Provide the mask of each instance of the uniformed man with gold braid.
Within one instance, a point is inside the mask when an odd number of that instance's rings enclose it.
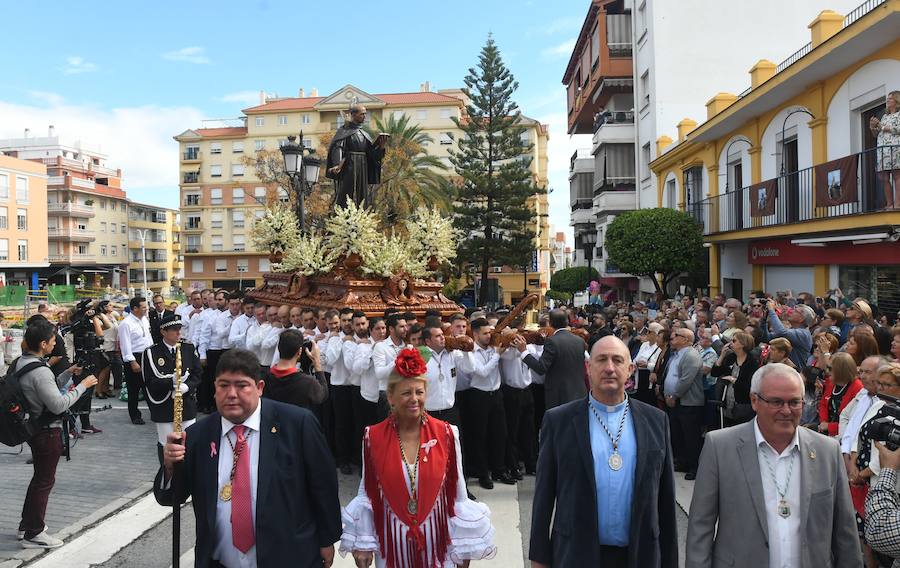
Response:
[[[185,429],[196,421],[197,409],[195,398],[196,391],[201,379],[201,369],[199,357],[193,344],[179,341],[182,322],[179,316],[172,314],[164,317],[160,324],[161,341],[144,351],[142,363],[143,380],[147,391],[147,398],[151,419],[157,426],[159,458],[162,464],[162,449],[168,433],[173,431],[173,395],[176,381],[175,376],[176,349],[180,349],[182,378],[181,385],[183,408],[183,425]]]

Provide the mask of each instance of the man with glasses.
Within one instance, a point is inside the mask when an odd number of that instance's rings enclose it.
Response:
[[[756,568],[760,566],[790,566],[801,567],[832,566],[863,568],[862,559],[844,463],[836,441],[805,428],[798,428],[803,406],[804,384],[799,373],[787,365],[776,363],[763,366],[754,374],[751,384],[751,402],[757,417],[751,422],[709,433],[702,454],[692,500],[686,545],[686,564],[687,568],[721,566]]]
[[[703,415],[705,403],[703,361],[698,352],[693,348],[694,340],[693,332],[685,328],[673,328],[670,337],[670,349],[674,352],[669,362],[663,385],[673,438],[673,451],[680,470],[686,471],[685,479],[694,480],[696,474],[702,442]],[[678,440],[678,450],[675,444]]]

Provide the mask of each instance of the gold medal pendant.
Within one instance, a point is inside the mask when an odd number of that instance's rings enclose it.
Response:
[[[416,500],[412,499],[410,499],[407,505],[407,509],[409,514],[415,516],[417,513],[417,504]]]
[[[619,471],[623,465],[623,461],[620,455],[616,451],[608,458],[608,464],[611,470],[615,471]]]
[[[220,499],[225,502],[231,501],[232,495],[232,485],[229,481],[229,483],[225,484],[222,489],[220,495]]]

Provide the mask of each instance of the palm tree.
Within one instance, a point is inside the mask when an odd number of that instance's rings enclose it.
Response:
[[[375,195],[375,208],[382,212],[388,225],[392,225],[398,220],[410,215],[420,206],[436,207],[449,212],[453,202],[454,188],[446,177],[447,166],[438,158],[427,154],[424,146],[434,140],[418,126],[409,124],[409,118],[405,115],[397,119],[392,113],[385,121],[374,117],[374,128],[367,126],[366,130],[373,139],[380,133],[390,134],[383,162],[381,184]]]

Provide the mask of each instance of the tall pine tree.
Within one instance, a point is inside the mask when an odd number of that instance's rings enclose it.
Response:
[[[503,62],[495,43],[490,36],[481,51],[477,68],[471,68],[464,80],[470,101],[466,106],[466,116],[454,121],[463,132],[456,151],[451,151],[450,160],[462,182],[455,206],[454,225],[465,234],[458,250],[459,262],[471,264],[480,271],[482,284],[478,300],[480,306],[488,301],[488,275],[492,265],[526,266],[530,264],[535,244],[534,222],[535,210],[528,200],[546,191],[537,186],[530,168],[532,145],[523,141],[522,135],[525,130],[519,108],[511,97],[519,85]]]

